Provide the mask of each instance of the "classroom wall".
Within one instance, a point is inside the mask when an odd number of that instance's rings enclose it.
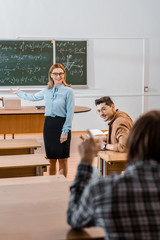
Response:
[[[108,126],[98,117],[94,103],[95,99],[105,95],[111,96],[115,102],[116,107],[129,113],[134,120],[142,113],[149,110],[160,108],[160,83],[159,79],[160,73],[160,26],[159,28],[160,16],[159,12],[160,6],[160,0],[104,0],[63,0],[59,1],[51,0],[41,0],[37,1],[31,0],[26,1],[24,0],[0,0],[0,40],[9,39],[42,39],[46,40],[51,39],[63,40],[70,39],[80,39],[88,41],[88,88],[84,88],[74,89],[76,100],[76,105],[88,106],[92,108],[91,112],[75,114],[73,122],[73,130],[76,131],[84,130],[88,128],[99,128],[104,129]],[[15,97],[9,92],[8,88],[0,88],[0,96],[7,97]],[[25,91],[36,92],[39,88],[24,88]],[[22,101],[22,105],[37,105],[37,103]],[[149,91],[144,93],[144,86],[148,86]],[[43,104],[43,102],[39,102],[38,105]]]

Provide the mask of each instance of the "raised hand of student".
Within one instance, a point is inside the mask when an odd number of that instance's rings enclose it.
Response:
[[[17,92],[18,92],[20,88],[18,86],[17,89],[13,90],[15,89],[10,88],[10,90],[13,94],[17,94]]]
[[[81,158],[81,162],[85,162],[91,164],[92,164],[94,158],[97,154],[100,149],[101,145],[101,141],[98,141],[94,139],[90,131],[87,131],[87,132],[89,136],[90,137],[79,145],[79,151]]]

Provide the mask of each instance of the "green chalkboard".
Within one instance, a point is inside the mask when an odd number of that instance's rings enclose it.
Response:
[[[75,85],[86,85],[87,83],[87,42],[85,41],[56,41],[55,46],[56,62],[62,63],[66,70],[66,78],[67,83]]]
[[[53,45],[52,41],[0,41],[0,86],[21,86],[42,85],[46,85],[48,81],[48,72],[50,67],[53,63]]]

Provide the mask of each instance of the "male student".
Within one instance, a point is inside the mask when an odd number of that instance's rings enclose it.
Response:
[[[128,114],[117,109],[115,109],[115,106],[113,102],[110,97],[106,96],[99,99],[96,99],[95,102],[97,108],[97,112],[101,118],[105,121],[108,121],[109,131],[108,135],[106,136],[101,137],[106,144],[106,149],[115,151],[120,152],[125,152],[126,150],[126,141],[130,130],[133,125],[133,121],[132,120]]]
[[[160,240],[160,149],[160,111],[151,111],[139,118],[130,131],[128,140],[127,141],[128,165],[123,174],[115,174],[105,177],[92,178],[92,173],[93,169],[91,165],[95,156],[99,149],[95,141],[92,136],[80,145],[79,150],[81,157],[81,162],[78,167],[75,180],[72,184],[70,190],[71,192],[67,216],[68,223],[74,228],[80,229],[84,227],[93,226],[99,226],[105,229],[106,240]]]

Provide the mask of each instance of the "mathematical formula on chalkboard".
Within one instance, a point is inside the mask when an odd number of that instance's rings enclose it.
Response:
[[[66,70],[67,76],[67,82],[72,84],[75,85],[86,85],[87,83],[87,45],[86,41],[56,41],[56,61],[62,63],[64,66]]]
[[[66,81],[74,85],[87,85],[87,45],[86,41],[55,41],[55,45],[53,45],[53,41],[0,41],[0,86],[29,86],[46,85],[48,81],[48,72],[50,67],[53,63],[53,56],[55,53],[55,61],[63,64],[66,70],[67,79]]]
[[[51,42],[43,41],[0,41],[0,86],[31,85],[45,85],[48,81],[48,72],[49,68],[53,63],[53,45]]]

